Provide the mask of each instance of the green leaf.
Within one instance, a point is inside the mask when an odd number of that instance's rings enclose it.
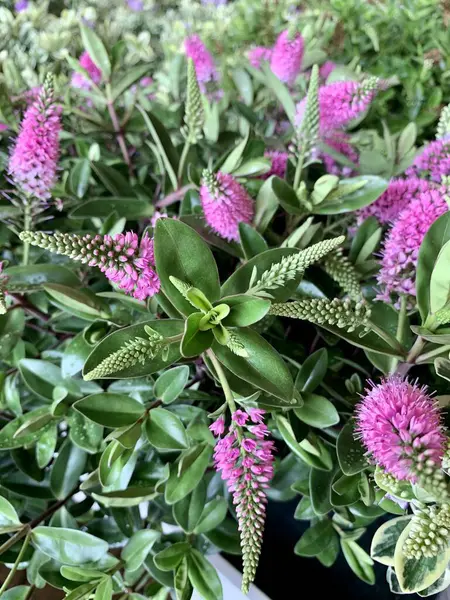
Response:
[[[142,64],[127,69],[127,70],[123,77],[112,86],[112,91],[111,95],[113,102],[122,94],[127,90],[135,83],[149,73],[149,64]]]
[[[6,591],[2,594],[2,600],[26,600],[30,589],[30,587],[25,585],[21,585],[10,589]]]
[[[233,172],[233,177],[244,177],[259,176],[269,172],[271,168],[272,161],[268,158],[261,157],[257,157],[246,161],[240,164]]]
[[[310,497],[312,506],[315,513],[320,516],[326,515],[333,508],[330,501],[331,493],[331,485],[333,480],[334,474],[332,471],[325,471],[312,468],[310,472]]]
[[[431,278],[438,257],[441,250],[450,239],[450,212],[446,212],[434,222],[428,231],[421,245],[419,252],[416,274],[416,292],[417,302],[423,322],[431,311],[431,300],[430,296]]]
[[[301,392],[313,392],[322,381],[328,369],[328,357],[327,350],[324,348],[315,352],[306,359],[299,372],[295,381],[295,387]]]
[[[193,532],[197,534],[205,533],[217,527],[226,517],[228,508],[226,500],[222,498],[216,498],[206,504],[200,519]]]
[[[159,376],[155,383],[154,389],[155,397],[161,400],[165,404],[171,404],[180,395],[188,381],[189,377],[189,368],[186,364],[181,366],[175,367],[166,371]]]
[[[337,533],[334,532],[334,534],[331,538],[328,547],[317,555],[316,558],[326,567],[331,567],[336,561],[338,557],[340,550],[339,539]]]
[[[331,522],[328,519],[318,522],[311,527],[307,529],[295,546],[294,551],[298,556],[309,557],[316,556],[326,549],[334,533],[334,532]]]
[[[164,126],[152,113],[148,113],[138,106],[138,109],[141,114],[148,129],[158,150],[159,155],[163,162],[173,188],[175,191],[177,188],[177,180],[176,173],[178,168],[179,158],[178,153],[172,142],[169,134]]]
[[[371,557],[378,562],[385,565],[390,566],[394,566],[394,558],[395,548],[399,537],[411,520],[411,516],[404,516],[399,518],[391,519],[378,528],[372,539],[370,553]]]
[[[322,446],[319,447],[319,451],[311,446],[310,442],[306,439],[300,442],[296,439],[294,431],[291,424],[287,418],[279,413],[275,413],[275,421],[280,434],[288,446],[300,459],[313,468],[326,471],[330,471],[332,468],[332,460],[327,450]]]
[[[161,282],[162,289],[174,306],[183,314],[187,316],[197,310],[183,296],[172,283],[169,278],[173,276],[190,285],[194,286],[204,293],[210,302],[218,300],[220,293],[219,276],[214,258],[209,248],[192,228],[178,220],[161,218],[157,220],[155,235],[155,256],[156,266]]]
[[[155,498],[158,494],[153,485],[146,486],[140,485],[135,486],[131,484],[127,489],[99,494],[99,493],[92,492],[92,497],[106,507],[115,507],[120,508],[137,506],[143,502],[147,502]]]
[[[339,435],[336,448],[339,465],[344,474],[350,476],[360,472],[367,468],[368,464],[365,456],[365,452],[361,444],[354,436],[354,427],[353,422],[350,421],[344,426]]]
[[[80,400],[74,404],[74,408],[87,418],[101,425],[112,428],[121,427],[133,424],[136,420],[144,414],[145,410],[143,405],[129,396],[125,395],[103,392],[104,393],[94,394]]]
[[[401,590],[405,593],[412,593],[421,591],[430,586],[439,579],[445,571],[450,558],[450,549],[445,550],[435,557],[421,557],[420,559],[410,558],[406,558],[403,553],[404,543],[408,536],[413,525],[413,521],[410,521],[398,538],[394,555],[394,565],[395,571]]]
[[[92,162],[92,167],[98,177],[106,189],[114,196],[116,196],[123,200],[123,198],[131,198],[136,196],[136,195],[132,187],[126,178],[120,173],[118,169],[99,162]]]
[[[59,528],[40,526],[33,530],[32,535],[32,539],[34,544],[41,552],[63,564],[72,565],[76,566],[90,562],[95,562],[103,558],[108,551],[108,543],[90,534],[81,531],[63,528]]]
[[[16,511],[12,504],[7,500],[0,495],[0,533],[6,533],[11,531],[15,531],[21,527],[21,523]]]
[[[92,350],[92,346],[85,341],[84,332],[81,332],[71,339],[65,348],[61,363],[61,373],[64,378],[73,376],[81,371],[86,360]]]
[[[245,258],[248,260],[269,249],[267,243],[261,234],[256,231],[252,226],[242,221],[239,225],[239,231],[241,244],[244,252]]]
[[[340,419],[337,411],[332,402],[321,396],[314,394],[306,393],[302,393],[303,405],[294,409],[295,415],[302,421],[314,427],[321,428],[330,427],[337,424]]]
[[[222,286],[222,297],[227,297],[241,294],[245,294],[248,290],[254,268],[256,267],[257,271],[257,276],[259,277],[274,264],[280,262],[282,258],[298,253],[299,249],[289,248],[277,248],[259,254],[247,262],[233,273],[225,282]],[[288,281],[284,287],[280,287],[271,291],[275,302],[284,302],[294,293],[303,275],[299,274],[296,278]]]
[[[327,215],[342,214],[354,211],[367,206],[376,201],[386,190],[388,186],[388,181],[381,177],[374,175],[363,175],[347,179],[341,179],[339,183],[339,187],[366,182],[364,186],[354,192],[332,201],[326,199],[324,202],[314,207],[314,214]]]
[[[219,302],[224,303],[230,307],[230,312],[221,323],[226,327],[246,327],[258,322],[266,316],[271,304],[269,300],[263,299],[242,294],[223,298]]]
[[[195,549],[191,549],[188,559],[188,575],[191,583],[195,590],[206,600],[222,600],[223,596],[222,585],[216,570],[206,558]]]
[[[273,175],[264,182],[259,191],[256,199],[255,208],[254,226],[255,226],[258,232],[263,233],[267,228],[269,224],[276,212],[279,206],[278,200],[273,190],[272,185]]]
[[[138,569],[144,562],[152,547],[160,537],[160,532],[149,529],[145,529],[135,533],[129,540],[121,552],[121,558],[125,561],[127,570],[134,571]]]
[[[69,181],[70,187],[73,192],[78,198],[82,198],[86,193],[89,186],[89,181],[91,173],[91,168],[90,163],[88,159],[79,159],[71,170],[70,175]]]
[[[69,435],[72,442],[81,449],[90,454],[95,454],[99,451],[103,438],[103,427],[100,425],[87,418],[79,412],[74,410],[70,413],[68,421],[70,428]]]
[[[284,179],[274,176],[272,179],[272,188],[275,195],[281,205],[287,213],[294,215],[305,215],[307,211],[300,203],[300,201],[295,191]]]
[[[234,519],[226,518],[217,528],[205,534],[207,539],[215,546],[221,550],[229,554],[237,555],[241,554],[240,540],[236,522]]]
[[[203,477],[210,460],[212,452],[211,447],[207,444],[203,443],[193,447],[182,454],[178,462],[170,467],[170,475],[165,488],[165,499],[168,504],[174,504],[180,501],[196,487]]]
[[[92,60],[102,73],[103,77],[105,80],[109,79],[111,72],[111,63],[106,49],[102,41],[92,28],[82,24],[80,26],[82,42],[84,47]]]
[[[71,219],[94,218],[92,217],[107,218],[113,211],[120,218],[125,218],[131,220],[150,217],[154,213],[154,208],[145,200],[141,198],[122,196],[92,198],[76,206],[70,211],[69,216]]]
[[[62,266],[49,264],[36,264],[25,266],[16,266],[7,268],[2,272],[9,278],[8,283],[8,288],[11,292],[32,291],[42,289],[42,286],[47,283],[56,283],[76,287],[80,286],[79,280],[73,272],[67,268]]]
[[[191,357],[198,356],[210,347],[214,339],[213,335],[211,330],[201,331],[199,330],[200,322],[203,320],[204,314],[199,312],[194,312],[188,316],[185,322],[185,332],[181,342],[181,352],[184,357]]]
[[[178,542],[163,550],[154,556],[154,562],[159,569],[163,571],[170,571],[175,570],[186,555],[190,551],[191,545],[186,542]]]
[[[440,357],[435,359],[434,364],[435,369],[437,374],[442,378],[450,382],[450,360]]]
[[[233,373],[238,377],[260,389],[272,395],[280,401],[280,405],[288,405],[292,403],[294,392],[293,382],[289,370],[281,357],[271,345],[254,330],[242,327],[239,331],[239,338],[248,353],[248,357],[237,356],[226,347],[214,342],[212,348],[218,359]]]
[[[103,573],[101,571],[88,569],[84,567],[83,568],[71,566],[66,566],[62,565],[60,571],[62,576],[71,581],[82,582],[90,582],[96,579],[100,579],[103,577]]]
[[[203,513],[206,501],[206,483],[201,480],[191,493],[178,502],[173,505],[173,515],[178,525],[187,533],[193,533]]]
[[[301,520],[305,520],[309,521],[316,518],[316,514],[313,509],[310,498],[307,496],[303,496],[298,505],[294,514],[294,519]],[[309,492],[309,485],[308,487],[308,494]]]
[[[278,78],[272,71],[268,65],[263,65],[262,70],[265,76],[267,87],[271,89],[282,106],[291,124],[295,126],[295,115],[296,111],[294,102],[288,89]]]
[[[52,468],[50,480],[50,486],[57,499],[62,499],[69,495],[77,485],[80,477],[84,472],[87,456],[85,452],[67,440],[60,449]]]
[[[121,329],[105,337],[93,350],[86,362],[83,371],[84,375],[90,372],[111,354],[121,349],[127,342],[134,341],[136,337],[147,339],[148,337],[145,331],[145,327],[149,326],[164,337],[169,337],[181,334],[185,323],[181,320],[164,319],[164,320],[147,321]],[[111,373],[107,377],[107,379],[124,379],[132,377],[142,377],[165,368],[180,358],[179,343],[172,343],[169,347],[169,351],[168,356],[163,358],[161,353],[151,359],[146,360],[144,364],[138,363],[133,366]]]
[[[94,600],[111,600],[113,595],[113,581],[111,577],[105,577],[100,583],[97,588],[95,593]]]
[[[105,319],[111,316],[105,302],[89,290],[75,289],[71,287],[59,284],[44,284],[43,287],[54,303],[60,309],[68,312],[73,315],[86,320]]]
[[[150,412],[145,425],[147,438],[152,445],[159,449],[163,449],[180,450],[188,447],[188,441],[186,432],[181,420],[174,414],[167,410],[160,408],[153,408]]]
[[[51,419],[46,425],[42,426],[38,429],[31,429],[26,435],[22,435],[18,437],[14,437],[18,430],[24,427],[25,425],[34,423],[42,417],[50,415],[48,407],[41,407],[41,408],[34,410],[22,415],[11,421],[0,430],[0,450],[13,449],[34,444],[47,429],[51,427]]]
[[[188,564],[187,559],[185,556],[180,563],[176,571],[174,579],[174,585],[176,596],[176,600],[190,600],[192,595],[193,589],[188,577]]]
[[[430,279],[430,312],[435,313],[446,306],[450,299],[450,272],[449,268],[450,260],[450,240],[442,246],[436,261]]]
[[[250,76],[246,70],[241,68],[236,68],[231,71],[231,76],[239,94],[242,98],[246,105],[252,106],[253,102],[253,91],[252,80]]]
[[[373,562],[369,555],[354,541],[348,541],[341,537],[341,547],[346,560],[352,570],[357,576],[357,577],[372,586],[375,582],[375,574],[373,568]]]
[[[53,392],[56,386],[64,386],[64,380],[58,367],[47,361],[36,359],[22,359],[19,363],[19,371],[27,387],[36,395],[44,400],[53,400]]]
[[[246,138],[239,142],[235,147],[230,153],[220,167],[220,171],[224,173],[231,173],[237,168],[241,161],[246,148],[248,143],[248,133]]]

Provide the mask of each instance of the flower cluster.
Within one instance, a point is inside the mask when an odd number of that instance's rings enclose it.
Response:
[[[93,83],[97,85],[100,83],[102,76],[100,69],[96,65],[91,58],[88,52],[84,51],[80,57],[79,62],[80,66],[84,69],[89,76],[90,80],[82,73],[77,72],[73,73],[71,81],[72,87],[80,89],[89,90],[92,88]]]
[[[418,475],[424,466],[432,465],[438,468],[441,464],[446,439],[441,426],[438,403],[427,394],[427,389],[394,376],[377,385],[373,384],[371,389],[366,390],[366,394],[357,408],[357,430],[372,459],[389,473],[400,480],[417,481]]]
[[[403,210],[409,206],[412,200],[418,197],[421,193],[429,191],[435,187],[427,181],[414,176],[406,179],[392,179],[389,183],[387,190],[373,203],[368,206],[363,208],[358,211],[358,224],[370,216],[375,216],[380,223],[384,225],[393,222],[400,214]]]
[[[9,164],[9,172],[15,183],[25,194],[43,201],[49,199],[51,195],[50,191],[56,182],[57,167],[59,156],[59,135],[61,128],[61,108],[55,104],[53,92],[53,85],[50,77],[45,83],[38,97],[27,109],[21,124],[19,134],[11,153]]]
[[[403,210],[389,232],[384,242],[383,252],[381,262],[381,268],[377,277],[381,289],[377,299],[390,302],[392,298],[402,294],[408,296],[410,303],[415,296],[415,274],[420,246],[427,232],[435,220],[448,210],[442,191],[434,188],[427,191],[421,192],[409,202],[408,206]]]
[[[271,169],[266,173],[261,177],[265,179],[273,175],[283,178],[285,177],[289,155],[285,152],[276,150],[265,150],[264,157],[271,159]]]
[[[202,184],[200,190],[200,197],[206,221],[209,226],[222,237],[230,241],[239,241],[239,222],[251,223],[254,213],[254,202],[243,186],[238,183],[230,174],[219,172],[214,174],[206,170],[203,175]]]
[[[297,33],[291,36],[288,30],[284,30],[278,37],[271,53],[270,62],[270,67],[272,71],[281,81],[291,85],[294,83],[297,76],[301,71],[304,48],[304,41],[301,35]]]
[[[419,176],[425,176],[430,178],[436,182],[441,182],[442,177],[450,175],[450,136],[447,135],[442,138],[434,141],[426,145],[422,152],[416,157],[411,167],[406,172],[407,175],[417,174]]]
[[[333,135],[325,137],[323,141],[328,146],[349,160],[357,166],[359,162],[359,155],[355,148],[351,145],[349,136],[345,132],[335,131]],[[327,173],[340,176],[347,177],[353,176],[355,174],[355,170],[350,166],[339,164],[336,159],[325,151],[318,153],[323,162]]]
[[[260,46],[256,46],[247,53],[247,57],[249,61],[251,66],[255,68],[260,68],[264,61],[270,61],[272,54],[272,49],[266,47]]]
[[[231,426],[226,434],[217,441],[214,452],[214,460],[216,469],[227,483],[228,489],[232,493],[238,519],[243,555],[243,577],[242,588],[245,593],[254,578],[261,546],[265,519],[265,507],[267,500],[265,491],[273,477],[274,443],[263,439],[270,433],[263,421],[265,413],[263,409],[249,408],[245,411],[237,410],[233,413]],[[225,434],[225,418],[220,418],[209,427],[217,437]]]
[[[218,73],[212,56],[198,35],[193,35],[185,39],[184,43],[186,56],[192,59],[194,64],[198,83],[201,90],[204,94],[207,90],[207,84],[218,80]]]
[[[67,234],[55,233],[51,235],[40,232],[29,232],[25,231],[20,234],[21,240],[51,251],[68,256],[74,260],[99,268],[111,282],[116,283],[122,290],[140,300],[144,300],[158,293],[160,286],[160,281],[154,269],[154,256],[153,241],[145,232],[140,241],[136,233],[129,231],[124,234],[120,233],[114,236],[106,235],[97,235],[93,236],[89,234],[82,236]]]

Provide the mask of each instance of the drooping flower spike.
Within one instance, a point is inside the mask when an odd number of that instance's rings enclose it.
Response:
[[[422,387],[396,376],[394,376],[376,385],[372,383],[357,408],[357,430],[365,447],[373,461],[387,472],[400,480],[417,481],[426,467],[440,468],[444,452],[446,439],[441,424],[438,403],[429,396],[426,387]]]
[[[46,80],[38,97],[27,109],[20,126],[20,132],[11,153],[9,164],[9,172],[14,182],[23,193],[41,201],[45,201],[51,197],[50,191],[56,182],[59,153],[59,135],[61,128],[61,107],[54,102],[53,80],[50,75]]]
[[[102,74],[100,70],[93,61],[87,51],[84,51],[80,57],[79,62],[80,66],[86,71],[89,76],[89,79],[82,73],[74,72],[72,76],[71,83],[72,87],[80,89],[89,90],[92,88],[93,83],[97,85],[99,84],[102,78]]]
[[[270,61],[270,67],[273,73],[283,82],[289,84],[293,84],[301,70],[304,50],[304,41],[301,35],[297,33],[291,36],[288,30],[284,30],[278,37],[272,51]]]
[[[226,482],[229,490],[232,494],[238,520],[243,556],[243,570],[242,589],[246,594],[254,578],[260,554],[265,520],[265,508],[267,501],[265,490],[273,476],[274,442],[263,439],[270,433],[263,421],[265,414],[265,410],[250,408],[246,411],[238,409],[232,415],[231,424],[226,434],[216,442],[214,453],[215,468]],[[209,427],[217,437],[225,434],[225,420],[222,415]]]
[[[158,293],[160,286],[159,278],[154,269],[154,258],[153,241],[146,232],[139,241],[138,235],[131,231],[113,236],[107,235],[87,235],[63,234],[57,232],[53,234],[25,231],[20,234],[21,240],[50,251],[68,256],[72,259],[99,268],[111,282],[115,283],[128,294],[140,300],[144,300]]]
[[[251,223],[254,215],[254,202],[243,186],[236,181],[231,174],[219,172],[214,174],[206,169],[203,174],[202,183],[200,189],[200,198],[207,224],[222,237],[230,241],[239,241],[239,222]]]
[[[377,276],[380,292],[377,299],[388,302],[396,300],[399,295],[407,295],[410,304],[413,302],[416,294],[415,283],[416,268],[420,246],[427,232],[436,219],[448,210],[443,191],[436,189],[431,189],[420,193],[410,201],[407,207],[402,211],[389,232],[384,242],[381,264],[381,268]]]

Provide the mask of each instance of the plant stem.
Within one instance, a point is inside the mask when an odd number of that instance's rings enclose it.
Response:
[[[160,200],[156,202],[155,206],[159,208],[163,208],[168,206],[174,203],[183,198],[187,191],[195,188],[194,184],[188,184],[171,193]]]
[[[179,164],[177,178],[179,183],[181,183],[182,178],[184,170],[186,159],[187,158],[190,147],[190,143],[186,140],[183,148]]]
[[[31,208],[27,200],[24,207],[24,230],[28,232],[31,228],[32,223],[31,214]],[[23,242],[23,252],[22,265],[27,267],[29,260],[29,256],[30,242]]]
[[[406,352],[404,348],[398,341],[398,340],[389,333],[379,327],[371,321],[369,321],[369,325],[372,330],[381,338],[385,341],[395,350],[402,356],[406,356]]]
[[[407,316],[407,301],[406,296],[402,295],[401,298],[401,302],[397,325],[396,337],[399,343],[403,346],[404,338],[404,333]],[[391,362],[390,373],[395,373],[398,363],[399,362],[397,358],[392,358]]]
[[[8,589],[9,585],[14,577],[18,567],[21,562],[30,541],[31,533],[29,529],[21,549],[12,568],[9,573],[0,589],[0,599],[3,593]]]
[[[133,169],[131,161],[126,144],[125,140],[115,108],[114,103],[111,96],[111,88],[110,84],[106,84],[106,94],[107,106],[108,110],[114,130],[116,134],[116,138],[125,162],[127,165],[129,172],[132,177],[133,174]]]
[[[430,351],[424,354],[421,354],[416,360],[416,364],[421,364],[425,363],[431,358],[433,358],[441,355],[450,351],[450,345],[443,345],[438,348]]]
[[[305,152],[304,148],[300,151],[300,155],[297,162],[295,174],[294,179],[294,184],[293,186],[296,193],[300,183],[304,160],[305,156]]]

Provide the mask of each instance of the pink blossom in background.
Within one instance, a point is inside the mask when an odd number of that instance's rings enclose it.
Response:
[[[336,131],[330,136],[323,139],[324,143],[332,149],[346,157],[356,165],[359,163],[359,155],[356,149],[351,145],[349,136],[347,136],[344,132]],[[326,173],[346,177],[352,176],[356,173],[353,168],[340,163],[332,156],[324,151],[319,153],[319,158],[321,158],[324,164]]]
[[[348,125],[355,119],[363,114],[369,107],[375,97],[378,90],[378,80],[375,78],[369,78],[365,82],[347,81],[339,81],[319,87],[319,100],[320,130],[322,134],[327,135],[331,131],[342,128]],[[296,118],[296,127],[301,126],[306,106],[306,97],[297,105]]]
[[[415,285],[416,267],[420,246],[427,232],[436,219],[447,211],[448,207],[444,197],[444,190],[430,190],[417,194],[400,214],[388,233],[384,242],[381,263],[381,268],[377,276],[380,287],[380,292],[377,299],[389,303],[399,295],[403,294],[412,299],[416,294]]]
[[[266,179],[273,175],[275,175],[281,178],[285,177],[289,155],[286,152],[274,150],[265,150],[264,157],[271,159],[272,163],[270,171],[262,175],[261,178]]]
[[[14,7],[16,12],[19,13],[24,11],[28,9],[29,4],[28,0],[18,0],[17,2],[16,0]]]
[[[229,241],[239,241],[239,222],[251,223],[254,213],[254,202],[242,185],[241,185],[229,174],[219,172],[215,175],[209,174],[203,177],[202,184],[200,188],[200,198],[207,224],[218,234]]]
[[[397,479],[415,482],[421,465],[430,459],[437,467],[441,465],[446,439],[441,426],[438,403],[428,395],[426,387],[420,387],[398,377],[392,377],[377,385],[372,384],[372,388],[368,389],[357,409],[357,430],[364,445],[376,463]]]
[[[204,44],[198,35],[195,34],[186,38],[184,42],[185,52],[187,57],[193,60],[200,89],[204,94],[206,91],[206,84],[217,81],[218,79],[218,74],[213,57]]]
[[[59,136],[61,129],[61,108],[55,104],[52,90],[43,89],[39,97],[27,108],[20,126],[20,131],[11,153],[9,164],[9,172],[14,182],[24,193],[43,201],[47,200],[51,195],[50,191],[56,182],[59,153]]]
[[[334,71],[337,66],[337,64],[332,61],[327,61],[320,67],[319,72],[319,77],[324,81],[326,81],[331,73]]]
[[[450,175],[450,136],[445,137],[431,142],[425,146],[425,147],[415,159],[412,165],[406,172],[407,176],[413,174],[424,177],[428,177],[437,182],[441,182],[441,177]]]
[[[372,204],[359,210],[357,213],[359,223],[370,216],[375,216],[380,223],[384,225],[393,222],[405,208],[409,205],[411,201],[421,193],[436,188],[426,180],[413,176],[406,179],[392,179],[386,191]]]
[[[144,8],[144,2],[141,0],[127,0],[128,7],[132,10],[138,12],[142,11]]]
[[[304,41],[301,35],[297,32],[291,39],[287,29],[279,35],[273,48],[270,63],[271,71],[283,82],[289,84],[293,84],[301,70],[304,50]]]
[[[102,78],[102,73],[92,60],[88,52],[84,51],[80,57],[79,62],[80,66],[88,73],[90,80],[85,77],[82,73],[74,72],[72,76],[71,83],[72,87],[87,90],[91,89],[93,83],[97,85],[99,84]]]
[[[272,54],[272,49],[260,46],[258,46],[253,48],[248,52],[247,56],[250,63],[252,67],[256,68],[260,68],[263,62],[270,61]]]
[[[9,126],[8,125],[4,123],[0,123],[0,132],[1,132],[5,131],[9,129]]]

